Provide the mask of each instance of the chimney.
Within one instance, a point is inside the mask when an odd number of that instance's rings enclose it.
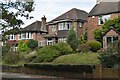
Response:
[[[44,17],[41,18],[42,22],[41,27],[42,30],[46,31],[46,18],[44,14]]]

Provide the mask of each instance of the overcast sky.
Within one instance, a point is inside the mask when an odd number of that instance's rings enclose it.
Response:
[[[96,0],[81,0],[83,1],[79,0],[45,0],[47,1],[43,0],[34,0],[35,2],[35,10],[29,15],[32,15],[34,18],[30,20],[27,20],[23,18],[22,20],[24,21],[25,25],[21,26],[24,27],[36,21],[36,20],[41,21],[41,17],[43,17],[45,15],[47,19],[47,22],[50,21],[55,18],[59,16],[64,13],[73,8],[76,8],[82,10],[86,10],[84,11],[88,12],[95,6],[96,2]]]

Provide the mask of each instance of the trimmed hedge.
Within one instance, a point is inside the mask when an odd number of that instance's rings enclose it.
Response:
[[[67,72],[65,71],[70,72],[77,72],[81,73],[85,72],[88,73],[92,73],[93,69],[94,66],[92,65],[68,65],[64,64],[66,65],[62,64],[39,64],[35,63],[37,64],[25,64],[24,67],[34,69],[43,70],[47,70],[52,71],[50,70],[55,71],[63,71]]]
[[[96,52],[102,47],[102,44],[100,42],[96,41],[89,41],[88,40],[87,45],[89,45],[91,51]]]

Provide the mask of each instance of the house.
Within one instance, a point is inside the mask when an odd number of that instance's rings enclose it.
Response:
[[[52,45],[59,42],[66,42],[67,38],[67,34],[69,30],[73,27],[75,31],[78,36],[79,38],[79,36],[84,34],[84,31],[87,26],[87,21],[88,13],[82,10],[81,10],[74,8],[70,10],[54,19],[49,22],[46,23],[46,18],[45,16],[41,18],[43,20],[41,21],[37,21],[29,25],[22,29],[16,34],[10,34],[9,37],[9,41],[8,39],[7,43],[11,44],[12,48],[11,46],[11,51],[15,51],[17,50],[18,42],[21,40],[27,40],[32,39],[38,41],[38,46],[41,47],[47,45]]]
[[[106,31],[103,35],[103,48],[106,49],[110,43],[114,43],[112,42],[116,41],[120,40],[120,32],[115,29],[112,27],[110,29]]]
[[[44,39],[42,35],[47,34],[46,27],[46,20],[45,16],[41,18],[43,20],[41,21],[36,21],[33,23],[29,25],[24,28],[21,29],[18,33],[14,34],[12,34],[8,35],[8,39],[10,39],[6,42],[11,45],[11,51],[16,51],[17,50],[18,42],[21,40],[27,40],[32,39],[38,41],[38,45],[39,47],[41,43],[39,42]]]
[[[87,21],[88,13],[82,10],[81,10],[74,8],[70,10],[61,15],[47,23],[46,26],[47,26],[48,34],[44,36],[43,36],[46,40],[47,41],[47,45],[49,45],[60,42],[66,42],[67,38],[67,34],[69,30],[73,27],[73,28],[75,31],[78,37],[81,37],[79,36],[84,34],[84,31],[87,26]]]
[[[87,34],[88,38],[88,41],[93,40],[95,40],[94,35],[94,33],[93,33],[95,29],[99,28],[100,30],[102,25],[102,24],[106,22],[107,20],[111,19],[111,20],[119,16],[120,16],[120,1],[116,2],[100,2],[94,6],[92,10],[89,12],[88,17],[88,30],[87,28],[88,32],[88,36]]]

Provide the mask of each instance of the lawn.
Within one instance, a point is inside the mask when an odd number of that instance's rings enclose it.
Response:
[[[98,53],[90,53],[82,54],[78,53],[76,54],[72,54],[61,56],[57,58],[52,62],[55,64],[94,64],[92,65],[96,64],[99,64],[100,62],[98,58]]]

